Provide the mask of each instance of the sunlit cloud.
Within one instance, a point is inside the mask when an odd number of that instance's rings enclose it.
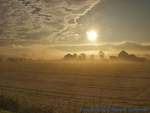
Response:
[[[69,35],[73,33],[69,30],[73,25],[74,27],[78,24],[77,21],[82,15],[84,15],[94,7],[99,1],[100,0],[10,0],[1,0],[0,3],[0,12],[1,18],[0,22],[1,26],[0,33],[0,39],[6,39],[2,41],[5,41],[14,40],[10,43],[15,43],[19,41],[26,40],[30,43],[31,42],[32,43],[33,41],[37,42],[42,43],[42,39],[43,40],[49,41],[49,43],[53,43],[58,40],[59,41],[63,35],[61,37],[61,34]]]

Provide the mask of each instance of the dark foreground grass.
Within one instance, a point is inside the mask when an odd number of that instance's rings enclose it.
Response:
[[[12,112],[4,110],[1,110],[0,108],[0,113],[14,113]]]
[[[32,105],[28,106],[30,105],[20,104],[18,100],[19,99],[14,98],[16,97],[12,97],[1,95],[0,96],[0,113],[58,113],[57,110],[55,112],[52,106],[43,106],[45,105],[41,106],[42,105],[36,106]],[[90,112],[82,111],[78,112],[81,113],[127,113],[125,112],[95,112],[89,111]],[[150,113],[148,112],[127,112],[130,113]],[[75,111],[71,113],[77,113]],[[71,112],[64,112],[66,113],[70,113]],[[60,111],[59,113],[61,113]]]
[[[12,97],[1,95],[0,96],[0,113],[53,113],[53,111],[52,107],[48,106],[31,106],[21,105],[18,100]]]

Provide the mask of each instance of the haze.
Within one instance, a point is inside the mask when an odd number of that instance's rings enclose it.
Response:
[[[47,58],[51,58],[62,57],[66,52],[83,51],[89,51],[93,50],[94,45],[94,51],[99,51],[102,47],[99,46],[105,46],[104,50],[108,53],[111,51],[110,45],[116,46],[118,44],[125,46],[126,49],[133,52],[137,52],[142,49],[145,54],[149,54],[150,32],[149,33],[150,25],[150,12],[149,0],[56,0],[58,1],[52,0],[48,1],[44,0],[2,0],[0,3],[0,22],[1,26],[0,31],[0,54],[3,56],[17,56],[32,57]],[[90,30],[95,30],[98,36],[95,44],[86,39],[86,33]],[[113,51],[119,52],[115,48]],[[57,53],[58,55],[54,54]]]

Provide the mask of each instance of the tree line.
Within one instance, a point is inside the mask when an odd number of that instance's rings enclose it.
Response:
[[[64,55],[63,59],[66,60],[86,60],[87,59],[87,55],[85,53],[81,53],[79,54],[75,53],[71,54],[72,53],[66,53],[68,54]],[[99,51],[99,58],[105,58],[105,53],[103,51]],[[93,54],[91,54],[89,58],[93,60],[94,58],[95,60],[95,55]]]
[[[137,56],[134,54],[130,54],[123,50],[124,51],[119,52],[117,56],[109,56],[109,59],[112,60],[120,60],[131,61],[142,62],[148,60],[144,57],[141,57]],[[85,53],[75,54],[77,53],[70,54],[72,53],[67,53],[69,54],[64,55],[63,59],[66,60],[86,60],[87,59],[87,55]],[[103,51],[99,51],[98,56],[100,57],[98,58],[102,60],[106,59],[105,53]],[[92,53],[89,57],[89,59],[94,60],[95,59],[95,55],[93,54]]]

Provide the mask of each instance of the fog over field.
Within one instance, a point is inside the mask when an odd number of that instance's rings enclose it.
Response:
[[[129,113],[133,112],[144,113],[150,113],[150,40],[150,0],[0,0],[0,113],[103,113],[105,110],[105,113]]]

